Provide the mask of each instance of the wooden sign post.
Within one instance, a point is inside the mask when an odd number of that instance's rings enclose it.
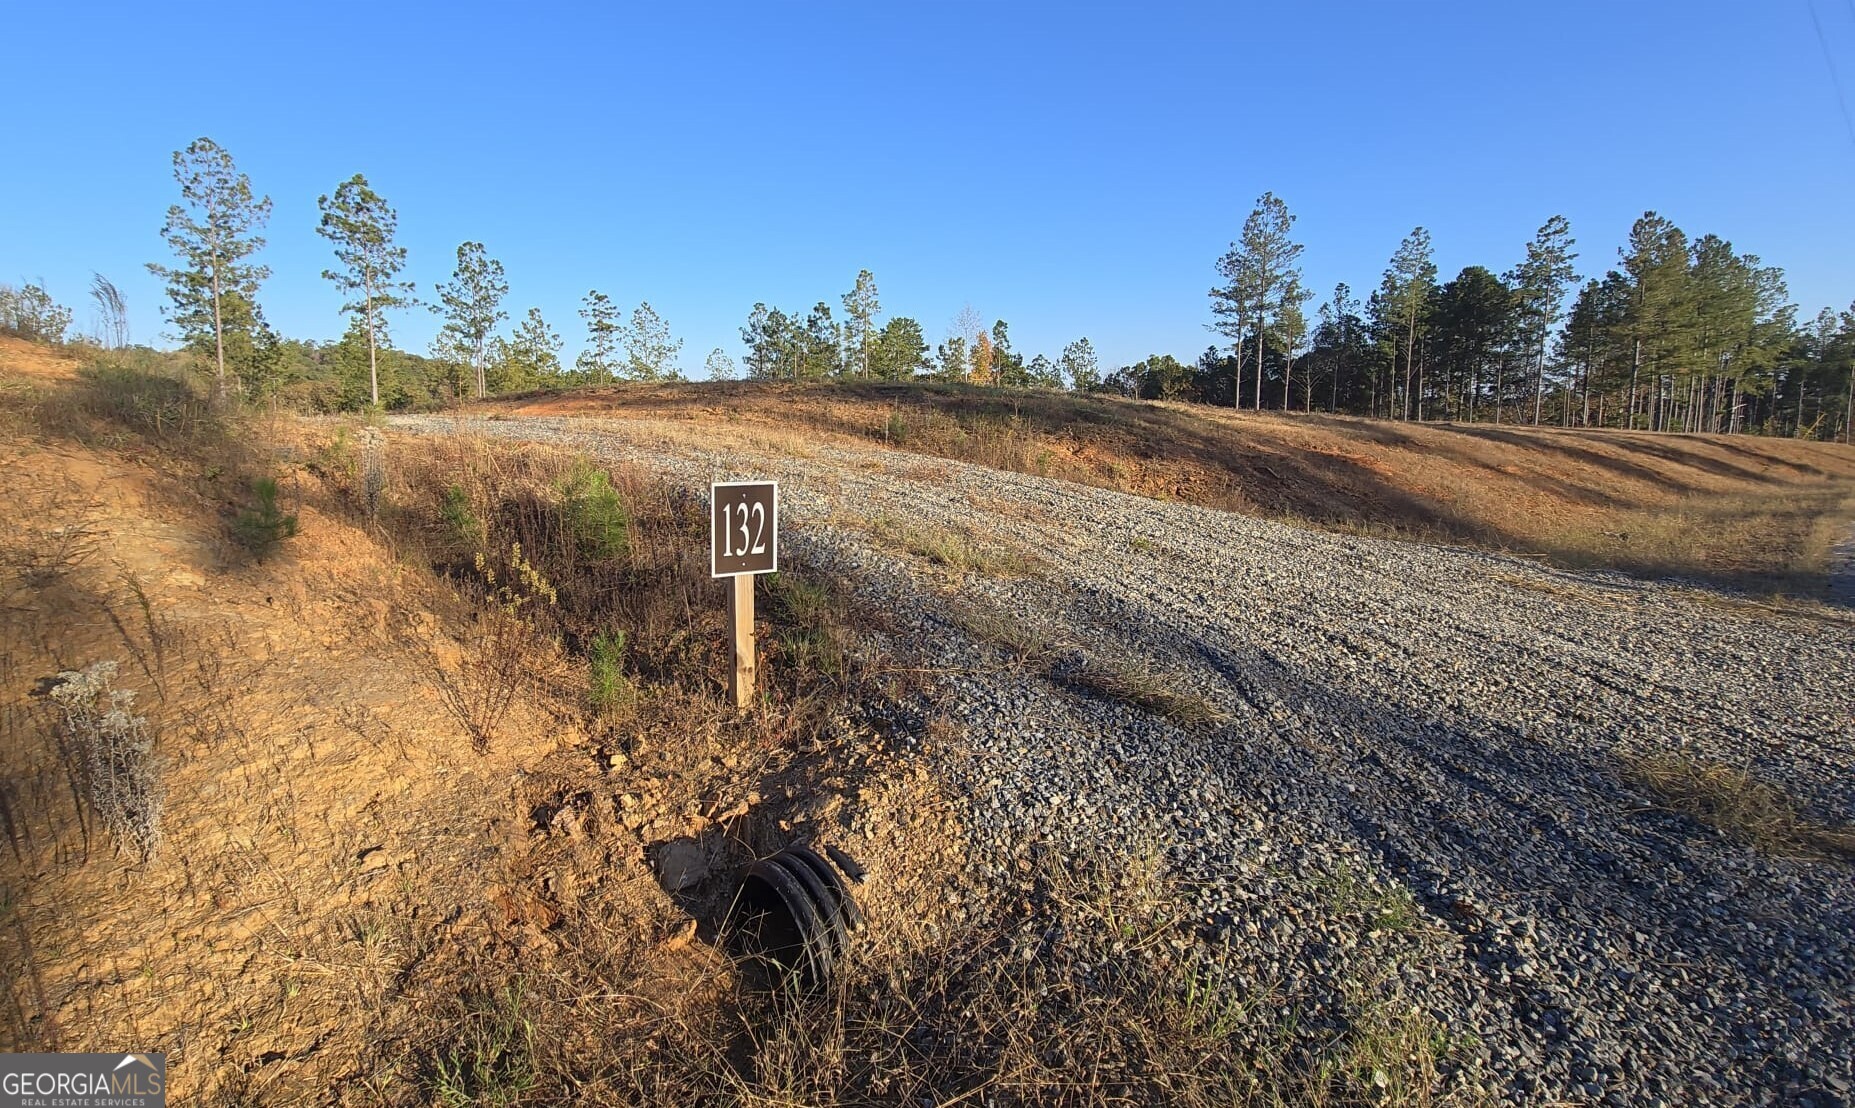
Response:
[[[730,697],[736,708],[748,706],[753,697],[755,679],[754,600],[754,575],[778,571],[778,493],[777,482],[727,482],[711,484],[711,577],[729,579],[729,611],[733,660],[730,682]]]

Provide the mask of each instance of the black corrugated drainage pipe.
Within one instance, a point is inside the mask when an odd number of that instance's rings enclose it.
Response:
[[[750,952],[768,961],[809,988],[819,988],[829,982],[847,954],[850,935],[861,929],[864,919],[847,884],[836,868],[808,846],[797,843],[745,868],[733,913],[733,924]],[[855,880],[862,880],[863,869],[837,849],[826,848]]]

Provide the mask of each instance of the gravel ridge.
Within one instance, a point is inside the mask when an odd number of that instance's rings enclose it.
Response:
[[[1027,844],[1072,855],[1154,846],[1193,903],[1187,944],[1216,953],[1234,988],[1273,987],[1319,1016],[1337,1006],[1337,966],[1368,955],[1398,966],[1396,987],[1464,1036],[1462,1087],[1514,1102],[1850,1104],[1855,1072],[1855,871],[1846,863],[1775,858],[1724,840],[1655,805],[1619,771],[1623,758],[1673,749],[1756,769],[1828,821],[1855,824],[1855,620],[1709,603],[1691,589],[1597,573],[1571,573],[1484,552],[1340,535],[871,447],[701,444],[692,434],[617,420],[419,418],[395,417],[395,428],[426,433],[468,432],[555,443],[642,464],[699,490],[711,479],[779,478],[786,550],[839,577],[904,628],[889,645],[945,667],[925,707],[958,723],[973,752],[940,768],[966,799],[968,828],[987,876],[1008,890]],[[1190,727],[1058,684],[971,637],[953,616],[945,577],[876,544],[856,522],[876,516],[970,529],[985,541],[1043,552],[1047,571],[1017,580],[966,576],[959,598],[1020,620],[1052,643],[1160,673],[1218,710],[1219,724]],[[1338,876],[1356,876],[1373,897],[1409,894],[1423,925],[1396,932],[1361,927],[1308,897]]]

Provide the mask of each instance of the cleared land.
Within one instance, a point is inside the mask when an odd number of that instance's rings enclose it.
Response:
[[[883,616],[875,649],[937,675],[910,706],[948,721],[960,742],[928,760],[957,798],[972,862],[988,886],[959,908],[975,920],[1038,891],[1032,874],[1054,857],[1066,872],[1157,873],[1161,926],[1123,935],[1127,951],[1190,962],[1242,1009],[1228,1014],[1232,1035],[1259,1051],[1292,1012],[1296,1037],[1344,1036],[1399,1012],[1424,1064],[1449,1075],[1424,1094],[1700,1103],[1778,1089],[1793,1097],[1835,1089],[1855,1063],[1851,861],[1855,852],[1855,763],[1849,762],[1855,619],[1841,608],[1723,607],[1712,595],[1613,575],[1573,574],[1507,556],[1317,531],[956,462],[928,463],[870,446],[719,447],[714,435],[607,420],[417,418],[399,425],[440,436],[477,433],[571,447],[703,485],[712,477],[779,477],[798,558],[851,588]],[[1051,919],[1031,910],[1000,945],[1006,957],[1036,960],[1049,950]],[[892,521],[988,552],[958,563],[933,555],[945,543],[894,544]]]
[[[1683,575],[1716,584],[1814,597],[1820,595],[1829,551],[1855,518],[1855,449],[1833,444],[1736,436],[1667,435],[1486,425],[1408,424],[1321,415],[1235,412],[1192,405],[991,390],[957,385],[806,385],[741,383],[725,385],[633,386],[542,396],[492,406],[509,414],[574,416],[701,424],[712,434],[819,442],[878,442],[904,450],[1322,527],[1535,554],[1566,567],[1605,567],[1652,575]]]
[[[177,1097],[209,1103],[950,1103],[1414,1104],[1617,1099],[1690,1103],[1842,1097],[1855,1073],[1850,695],[1855,619],[1837,603],[1771,603],[1526,559],[1320,530],[882,447],[874,431],[794,431],[790,420],[520,417],[226,422],[158,373],[87,371],[55,358],[0,377],[0,825],[1,1046],[101,1050],[126,1038],[170,1053]],[[736,864],[804,835],[843,847],[869,867],[868,928],[834,991],[789,1004],[719,946],[712,925]],[[40,678],[108,658],[153,730],[165,838],[147,862],[116,851]],[[700,486],[744,474],[783,479],[790,565],[761,592],[766,701],[743,716],[722,707],[726,652],[720,589],[707,579]],[[258,559],[232,541],[259,476],[274,476],[301,532]],[[675,896],[660,889],[651,862],[669,842],[698,844],[711,873]]]

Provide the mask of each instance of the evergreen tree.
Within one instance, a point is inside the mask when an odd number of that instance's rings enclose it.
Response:
[[[1404,364],[1402,418],[1408,420],[1412,417],[1417,335],[1424,311],[1433,293],[1436,274],[1429,233],[1421,226],[1415,228],[1401,243],[1383,277],[1380,294],[1384,298],[1380,309],[1387,313],[1385,322],[1395,321],[1403,330]],[[1421,418],[1420,402],[1416,414]]]
[[[843,364],[846,371],[865,377],[869,376],[872,348],[876,339],[874,317],[881,310],[874,278],[870,271],[866,269],[858,273],[853,290],[843,296],[845,353]]]
[[[921,325],[915,319],[908,317],[894,317],[885,323],[874,344],[870,368],[875,377],[890,380],[907,380],[929,369],[928,348]]]
[[[791,336],[789,343],[795,348],[798,376],[809,379],[818,379],[838,375],[840,371],[841,330],[833,319],[831,309],[827,303],[821,301],[816,303],[796,333]]]
[[[1619,249],[1631,292],[1627,322],[1631,348],[1631,374],[1624,426],[1635,426],[1643,370],[1646,366],[1652,377],[1650,397],[1641,403],[1651,430],[1660,430],[1663,415],[1664,375],[1682,366],[1690,352],[1694,329],[1687,238],[1673,223],[1649,211],[1632,226],[1627,247]]]
[[[1217,319],[1212,328],[1236,339],[1239,375],[1242,361],[1241,346],[1246,323],[1256,339],[1256,382],[1253,404],[1260,410],[1267,325],[1279,316],[1284,302],[1298,294],[1297,308],[1307,297],[1299,292],[1301,245],[1289,237],[1295,218],[1272,192],[1264,192],[1244,224],[1240,238],[1218,262],[1218,271],[1226,283],[1211,290],[1213,312]],[[1241,406],[1240,378],[1233,397]]]
[[[1279,306],[1274,330],[1284,355],[1282,411],[1289,411],[1294,360],[1307,336],[1307,322],[1302,306],[1311,295],[1296,282],[1286,291]],[[1311,383],[1308,392],[1311,398]]]
[[[384,314],[390,309],[412,305],[413,284],[396,278],[406,261],[406,248],[394,244],[397,226],[397,213],[371,189],[363,175],[358,174],[338,185],[332,197],[325,195],[318,198],[321,217],[317,232],[331,241],[342,268],[323,272],[347,298],[341,309],[363,323],[367,338],[371,404],[381,406],[378,351],[385,325]]]
[[[1064,387],[1063,375],[1059,366],[1044,354],[1040,353],[1032,357],[1026,368],[1026,377],[1030,387],[1048,389],[1060,389]]]
[[[708,381],[730,381],[736,377],[736,366],[734,360],[722,348],[718,347],[712,350],[705,361],[705,369]]]
[[[1516,323],[1531,363],[1533,391],[1533,424],[1540,424],[1543,407],[1545,367],[1549,334],[1562,317],[1566,293],[1577,278],[1572,262],[1576,259],[1568,219],[1556,214],[1540,227],[1527,247],[1525,260],[1508,275],[1507,282],[1515,297]]]
[[[992,350],[992,375],[994,380],[1004,386],[1023,388],[1032,384],[1023,356],[1013,349],[1009,337],[1008,325],[1005,321],[999,320],[994,323],[990,337]]]
[[[457,402],[473,387],[474,377],[472,370],[474,350],[464,337],[453,331],[441,328],[428,344],[427,356],[428,370],[427,382],[447,404]]]
[[[482,242],[466,242],[457,247],[457,260],[452,282],[435,286],[440,301],[432,308],[445,318],[444,328],[455,333],[472,354],[475,394],[479,399],[488,393],[487,362],[487,343],[497,324],[508,317],[500,306],[509,289],[501,262],[487,257]]]
[[[1097,390],[1102,383],[1096,354],[1089,339],[1084,337],[1066,345],[1058,359],[1058,365],[1061,373],[1067,380],[1071,389],[1077,392],[1088,392]]]
[[[740,330],[741,339],[747,351],[745,361],[748,379],[764,380],[773,378],[778,372],[779,327],[775,325],[774,312],[763,303],[755,303],[746,323]]]
[[[327,355],[338,385],[340,407],[346,410],[374,407],[396,408],[402,406],[411,397],[400,374],[400,366],[384,331],[369,331],[364,313],[355,313],[350,316],[349,326],[340,341],[328,349]]]
[[[675,362],[684,340],[672,338],[668,324],[647,302],[642,302],[633,312],[629,324],[620,330],[619,337],[625,350],[624,375],[632,381],[679,380],[683,377]]]
[[[1500,408],[1504,395],[1503,366],[1522,310],[1518,294],[1483,266],[1468,266],[1437,292],[1434,313],[1436,358],[1444,377],[1442,406],[1445,418],[1459,412],[1471,423],[1477,420],[1477,407],[1486,386],[1495,402],[1495,422],[1500,422]],[[1456,403],[1454,385],[1461,384],[1460,405]]]
[[[237,295],[247,306],[255,304],[259,284],[270,274],[267,268],[245,261],[266,243],[256,232],[267,223],[272,208],[270,198],[255,196],[247,176],[238,171],[229,153],[204,136],[173,155],[173,173],[181,188],[183,203],[170,206],[161,234],[181,263],[171,268],[150,262],[149,272],[166,281],[170,318],[184,342],[197,347],[209,335],[215,360],[214,399],[223,402],[227,380],[227,364],[224,336],[227,297]]]
[[[583,307],[578,311],[588,327],[587,345],[576,359],[576,368],[587,381],[594,384],[604,384],[612,381],[619,368],[619,350],[623,327],[619,318],[619,310],[609,297],[596,290],[590,290],[583,299]]]
[[[546,323],[539,309],[531,307],[508,340],[498,337],[492,341],[492,355],[489,360],[488,387],[497,392],[556,386],[561,382],[563,369],[559,356],[563,345],[561,337]]]
[[[937,347],[935,375],[948,380],[967,380],[969,369],[965,339],[959,335],[953,335]]]

